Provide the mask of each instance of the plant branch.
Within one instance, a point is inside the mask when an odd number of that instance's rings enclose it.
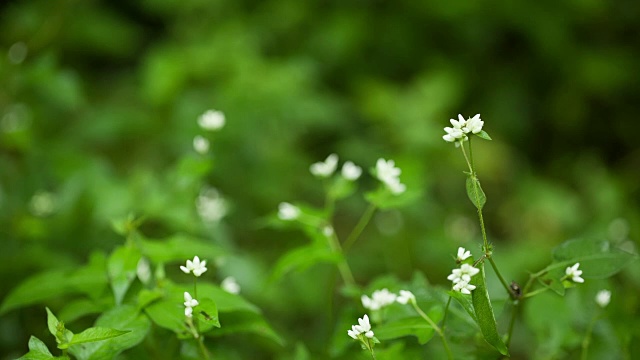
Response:
[[[369,204],[368,208],[365,211],[354,228],[345,241],[343,248],[345,253],[349,251],[349,250],[357,240],[367,225],[370,221],[377,208],[374,204]]]

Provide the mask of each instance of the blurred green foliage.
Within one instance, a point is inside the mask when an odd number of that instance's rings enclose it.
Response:
[[[71,269],[87,262],[92,249],[110,251],[123,241],[111,228],[111,221],[133,213],[146,216],[141,232],[160,239],[180,231],[206,238],[236,254],[219,267],[217,278],[233,274],[243,286],[243,293],[263,310],[267,319],[288,343],[283,347],[249,338],[229,337],[222,346],[232,358],[326,358],[333,333],[342,333],[337,313],[350,302],[326,291],[337,280],[330,264],[291,274],[278,283],[268,282],[268,274],[279,255],[303,243],[303,233],[270,229],[263,225],[282,200],[323,204],[321,185],[308,173],[308,165],[333,152],[366,168],[372,167],[378,157],[395,158],[409,189],[420,189],[422,198],[408,207],[378,213],[347,258],[361,286],[388,272],[407,281],[419,270],[433,283],[446,285],[452,255],[459,245],[478,250],[479,229],[464,190],[464,164],[458,152],[440,138],[451,117],[481,113],[493,142],[476,142],[476,165],[487,199],[485,217],[503,275],[520,283],[551,260],[550,249],[566,239],[586,236],[606,239],[635,252],[640,236],[640,170],[639,122],[633,119],[640,103],[638,2],[589,0],[520,2],[498,1],[249,1],[76,1],[11,1],[0,4],[0,240],[0,294],[6,294],[26,277],[45,269]],[[517,358],[577,358],[580,338],[593,312],[592,295],[603,286],[614,291],[609,316],[596,325],[591,353],[594,359],[640,354],[638,323],[640,268],[637,262],[611,279],[588,281],[563,299],[546,294],[526,307],[526,326],[517,326],[512,351]],[[8,359],[24,354],[31,333],[44,340],[43,308],[36,306],[4,314],[0,322],[0,352]],[[230,203],[231,212],[215,230],[202,224],[193,203],[203,182],[216,187]],[[203,166],[190,145],[198,131],[196,117],[211,107],[225,112],[228,125],[212,138],[212,149]],[[359,196],[341,203],[334,221],[338,234],[348,233],[367,206]],[[487,285],[500,298],[498,282],[489,270]],[[370,176],[360,183],[367,189],[375,187]],[[416,357],[429,356],[428,350],[416,350]],[[65,302],[47,304],[54,310]]]

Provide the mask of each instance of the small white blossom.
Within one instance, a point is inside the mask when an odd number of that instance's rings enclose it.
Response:
[[[207,271],[206,264],[206,260],[200,261],[199,257],[195,256],[193,260],[187,260],[186,262],[186,266],[180,266],[180,268],[184,273],[189,274],[191,271],[197,277],[201,276],[203,273]]]
[[[582,270],[578,270],[579,264],[580,263],[577,263],[570,267],[567,267],[565,272],[567,278],[571,278],[571,281],[578,283],[584,283],[584,279],[579,275],[582,275]]]
[[[347,332],[350,337],[357,340],[357,339],[364,340],[360,336],[362,333],[366,337],[370,339],[374,337],[374,333],[371,329],[371,326],[369,320],[368,315],[365,314],[363,318],[358,318],[358,325],[353,325],[351,329]]]
[[[385,288],[383,289],[374,291],[370,299],[367,295],[362,295],[361,300],[363,307],[370,310],[375,311],[380,309],[385,306],[392,304],[396,301],[397,295],[391,292]]]
[[[355,329],[355,324],[350,331],[349,329],[348,332],[347,332],[350,337],[354,339],[358,339],[358,335],[361,333],[359,331]]]
[[[193,142],[193,146],[194,150],[200,154],[206,154],[209,150],[209,145],[210,147],[209,141],[205,138],[199,135],[198,135],[194,137]]]
[[[397,302],[401,304],[407,304],[407,303],[415,301],[415,295],[411,292],[407,290],[400,290],[399,295],[396,299]]]
[[[454,284],[453,289],[454,291],[458,291],[462,293],[468,295],[472,293],[470,292],[476,288],[476,286],[470,284],[466,281],[462,280]]]
[[[194,307],[198,305],[199,303],[196,299],[192,298],[192,297],[189,292],[184,292],[184,306],[187,307]]]
[[[286,220],[288,221],[297,219],[300,215],[301,212],[299,208],[289,203],[285,202],[281,202],[279,205],[278,216],[281,220]]]
[[[458,249],[457,256],[456,260],[460,262],[461,261],[463,261],[471,256],[471,253],[464,248],[463,247],[459,247]]]
[[[361,176],[362,172],[362,168],[356,165],[352,162],[348,161],[344,163],[341,171],[342,177],[350,181],[354,181],[356,180]]]
[[[406,191],[406,186],[400,182],[399,177],[401,173],[401,169],[397,168],[393,160],[386,160],[381,158],[377,160],[376,167],[376,176],[379,180],[383,182],[392,193],[396,195],[400,194]]]
[[[330,154],[324,162],[316,162],[310,166],[310,172],[315,176],[323,178],[326,178],[332,175],[335,171],[337,167],[338,160],[338,156],[335,154]]]
[[[470,132],[474,134],[480,133],[485,122],[480,119],[480,114],[476,114],[473,118],[468,119],[463,129],[463,132],[468,133]]]
[[[322,232],[325,237],[330,237],[334,234],[334,230],[332,226],[331,225],[327,225],[322,228]]]
[[[191,307],[185,307],[185,316],[189,318],[192,318],[193,308]]]
[[[470,294],[470,292],[476,288],[474,285],[469,284],[472,276],[474,276],[480,272],[480,269],[474,267],[468,264],[462,264],[459,269],[453,269],[451,274],[446,278],[454,283],[453,290],[461,292],[464,294]]]
[[[146,284],[150,281],[151,277],[151,271],[149,262],[146,258],[142,257],[138,262],[136,268],[136,272],[137,276],[142,283]]]
[[[220,221],[227,213],[228,209],[227,202],[219,193],[216,189],[207,187],[202,190],[196,201],[196,208],[198,213],[203,220],[208,223],[215,223]]]
[[[600,290],[596,295],[595,300],[598,305],[603,308],[607,306],[609,304],[611,296],[611,292],[608,290]]]
[[[199,116],[198,120],[198,124],[202,129],[212,131],[218,130],[222,128],[225,124],[225,115],[221,111],[209,110]]]
[[[241,289],[235,278],[230,276],[231,277],[226,277],[221,283],[221,288],[227,292],[230,293],[235,294],[239,294],[239,293]]]

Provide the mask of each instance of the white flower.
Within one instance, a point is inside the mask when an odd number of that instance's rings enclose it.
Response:
[[[578,283],[584,283],[584,279],[579,276],[582,274],[582,270],[578,270],[579,264],[580,263],[577,263],[570,267],[567,267],[565,273],[566,273],[566,277],[571,278],[571,281]]]
[[[196,208],[198,213],[203,220],[208,223],[215,223],[219,221],[227,214],[228,208],[226,200],[222,197],[216,189],[207,187],[202,190],[196,201]]]
[[[392,193],[396,195],[400,194],[406,191],[406,186],[400,182],[399,177],[401,170],[395,166],[394,160],[386,160],[381,158],[377,160],[376,167],[376,175],[379,180],[383,182]]]
[[[468,295],[472,293],[470,292],[476,288],[475,286],[468,283],[467,281],[462,280],[454,284],[453,289],[454,291],[458,291],[462,293]]]
[[[205,138],[199,135],[198,135],[194,137],[193,142],[193,147],[195,151],[201,154],[205,154],[208,152],[209,148],[209,141]]]
[[[374,291],[370,299],[367,295],[362,295],[361,300],[364,308],[374,311],[378,310],[383,307],[391,304],[396,301],[397,295],[388,291],[385,287],[384,289]]]
[[[191,307],[185,307],[185,316],[189,318],[192,318],[193,308]]]
[[[349,329],[348,332],[347,332],[350,337],[354,339],[358,339],[358,335],[361,333],[356,329],[355,328],[355,324],[350,331]]]
[[[412,292],[405,290],[400,290],[400,294],[396,299],[397,302],[401,304],[407,304],[407,303],[415,301],[415,296]]]
[[[189,292],[184,292],[184,306],[187,307],[194,307],[198,305],[199,303],[196,299],[192,298],[192,297]]]
[[[137,264],[136,271],[137,276],[143,284],[147,284],[151,278],[151,271],[149,262],[146,258],[142,257],[140,259]]]
[[[203,129],[212,131],[221,129],[225,123],[225,115],[221,111],[209,110],[199,116],[198,121],[199,126]]]
[[[293,220],[297,219],[300,215],[301,212],[299,208],[289,203],[285,202],[281,202],[279,205],[278,217],[282,220]]]
[[[471,253],[464,248],[463,247],[459,247],[458,249],[457,256],[456,260],[460,262],[461,261],[463,261],[471,256]]]
[[[600,290],[596,295],[595,300],[598,305],[603,308],[607,306],[609,304],[611,296],[611,292],[608,290]]]
[[[480,119],[480,114],[476,114],[473,118],[468,119],[465,126],[463,128],[463,132],[468,133],[470,132],[474,134],[480,133],[485,122]]]
[[[327,225],[322,228],[322,232],[325,237],[330,237],[334,234],[334,230],[332,226],[331,225]]]
[[[201,262],[198,256],[195,256],[193,260],[187,260],[186,262],[186,266],[180,266],[180,268],[183,272],[187,274],[191,272],[197,277],[201,276],[203,273],[207,271],[206,264],[206,259]]]
[[[348,161],[344,163],[341,171],[342,177],[350,181],[354,181],[356,180],[361,176],[362,172],[362,168],[356,165],[352,162]]]
[[[316,162],[310,166],[310,172],[315,176],[323,178],[326,178],[332,175],[335,171],[337,167],[338,160],[338,156],[335,154],[330,154],[324,162]]]
[[[238,294],[239,293],[241,289],[235,278],[230,276],[231,277],[226,277],[221,283],[221,288],[227,292],[230,293],[234,294]]]
[[[470,294],[470,292],[476,288],[474,285],[469,284],[472,276],[474,276],[480,272],[480,269],[474,267],[468,264],[462,264],[460,268],[452,270],[452,274],[451,274],[446,278],[453,282],[453,290],[458,291],[464,294]]]

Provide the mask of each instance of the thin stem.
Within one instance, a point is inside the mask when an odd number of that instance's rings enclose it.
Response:
[[[331,249],[335,252],[340,254],[342,258],[338,263],[337,266],[342,278],[346,285],[351,286],[355,285],[355,280],[348,264],[344,255],[344,252],[341,247],[337,237],[333,234],[327,238]]]
[[[373,347],[371,343],[371,340],[367,338],[367,348],[369,349],[371,356],[373,360],[376,360],[376,357],[374,352]]]
[[[488,259],[491,264],[494,271],[505,289],[509,294],[512,299],[515,299],[516,297],[515,295],[500,273],[492,257],[488,257]]]
[[[441,328],[443,332],[444,332],[446,320],[447,318],[448,310],[450,306],[452,298],[450,295],[448,298],[447,304],[446,304]]]
[[[540,293],[547,291],[550,288],[545,287],[543,288],[541,288],[535,291],[530,292],[523,295],[523,298],[529,298],[534,296]]]
[[[349,251],[349,250],[357,240],[367,225],[370,221],[377,208],[374,204],[369,204],[368,208],[365,211],[354,228],[345,241],[343,247],[345,253]]]
[[[203,337],[199,337],[198,341],[199,347],[200,350],[205,359],[210,359],[210,355],[208,351],[204,345]]]
[[[587,358],[588,352],[588,348],[590,344],[591,336],[593,329],[594,325],[598,318],[596,314],[592,319],[588,327],[586,332],[585,337],[582,342],[582,345],[581,360],[586,360]]]
[[[513,302],[513,306],[514,304],[512,315],[510,320],[507,338],[506,345],[507,348],[509,348],[511,343],[514,326],[516,318],[518,313],[519,307],[519,300],[518,302],[517,300]]]
[[[416,311],[438,334],[441,338],[449,359],[453,359],[453,357],[447,341],[441,328],[437,326],[423,310],[418,306],[414,299],[411,303],[413,307]]]
[[[465,159],[471,173],[473,174],[474,172],[472,165],[472,163],[466,153],[464,147],[464,142],[460,143],[460,147]],[[469,147],[471,150],[470,143],[470,139],[469,142]]]
[[[194,276],[194,294],[193,298],[196,299],[198,298],[197,291],[197,277]]]

